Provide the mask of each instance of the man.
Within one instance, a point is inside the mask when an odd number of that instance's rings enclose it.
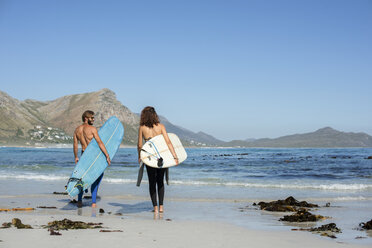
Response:
[[[89,110],[88,110],[83,113],[82,118],[83,124],[77,127],[74,133],[74,138],[73,148],[75,159],[75,163],[78,163],[79,159],[78,154],[78,142],[80,142],[82,150],[82,155],[85,150],[94,137],[100,148],[106,157],[108,165],[110,165],[111,161],[108,153],[105,147],[98,134],[97,129],[93,126],[94,120],[94,112]],[[92,207],[96,207],[96,199],[98,188],[103,176],[103,172],[100,177],[91,185],[92,203]],[[78,207],[82,207],[82,201],[83,191],[78,196],[78,204],[77,202]]]

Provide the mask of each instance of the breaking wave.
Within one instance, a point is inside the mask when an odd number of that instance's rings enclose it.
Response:
[[[253,188],[292,189],[317,190],[349,191],[372,190],[372,184],[360,184],[356,183],[344,184],[340,183],[320,184],[303,183],[305,184],[291,183],[280,183],[272,184],[258,183],[236,182],[222,182],[218,180],[205,180],[170,180],[170,184],[176,185],[197,186],[208,186],[212,187],[214,186],[237,187]],[[34,180],[49,181],[55,181],[60,180],[64,181],[69,179],[69,175],[41,174],[32,173],[22,174],[9,173],[0,175],[0,179]],[[106,175],[103,179],[105,182],[113,184],[129,184],[136,183],[136,179],[124,178],[113,178]],[[147,178],[144,176],[143,182],[147,183]]]

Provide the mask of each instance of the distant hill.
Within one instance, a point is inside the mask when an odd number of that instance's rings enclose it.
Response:
[[[302,134],[297,134],[285,136],[274,139],[259,139],[248,142],[235,140],[235,141],[228,142],[224,145],[229,146],[254,147],[372,147],[372,136],[367,134],[363,133],[341,132],[329,127],[325,127],[314,132]]]
[[[112,91],[108,89],[103,89],[99,91],[87,93],[64,96],[54,100],[45,102],[34,100],[30,100],[20,101],[10,96],[4,92],[0,92],[0,143],[5,144],[13,144],[21,145],[28,144],[32,145],[36,142],[49,142],[54,143],[71,142],[71,137],[76,127],[82,123],[81,116],[85,110],[92,110],[96,113],[95,126],[100,127],[110,116],[115,115],[120,119],[125,128],[124,143],[132,145],[137,144],[137,136],[139,121],[139,116],[131,111],[116,99],[116,94]],[[205,146],[213,146],[220,141],[206,134],[197,134],[183,128],[176,126],[169,122],[166,118],[162,117],[162,121],[170,132],[176,133],[186,145]],[[36,135],[35,130],[47,130],[46,126],[52,129],[56,128],[62,130],[57,137],[65,137],[62,141],[54,135],[40,137]],[[45,131],[41,135],[47,135]]]
[[[92,110],[96,113],[95,126],[99,127],[103,125],[104,121],[114,114],[122,121],[125,128],[125,140],[131,144],[136,142],[137,130],[136,126],[138,122],[138,117],[116,99],[115,93],[107,89],[89,93],[64,96],[52,101],[44,101],[30,100],[20,101],[11,97],[4,92],[0,92],[0,118],[6,121],[1,121],[0,128],[0,140],[3,143],[21,143],[26,141],[30,141],[29,131],[38,125],[44,127],[46,126],[63,130],[67,135],[72,136],[75,128],[82,123],[81,116],[85,110]]]
[[[187,142],[187,144],[191,145],[200,146],[210,145],[215,146],[221,146],[225,144],[225,142],[217,139],[210,135],[203,132],[201,132],[195,133],[191,131],[181,127],[174,125],[168,121],[165,117],[161,116],[159,116],[160,120],[165,126],[167,130],[167,132],[176,133],[180,138],[181,139]]]
[[[64,96],[51,101],[44,101],[30,100],[20,101],[0,91],[0,144],[5,145],[34,145],[41,142],[58,143],[71,143],[71,137],[76,127],[82,123],[81,116],[85,110],[92,110],[96,113],[95,126],[100,127],[110,116],[115,115],[120,119],[125,128],[124,144],[135,145],[137,142],[137,136],[139,121],[139,115],[132,112],[120,102],[116,98],[116,94],[107,88],[102,90],[94,92]],[[182,127],[173,124],[164,117],[160,116],[161,121],[166,127],[168,132],[176,133],[186,146],[200,146],[249,147],[372,147],[372,137],[364,133],[348,133],[338,131],[329,127],[323,128],[311,133],[289,135],[273,139],[257,139],[237,140],[226,142],[217,139],[210,135],[203,132],[195,133]]]

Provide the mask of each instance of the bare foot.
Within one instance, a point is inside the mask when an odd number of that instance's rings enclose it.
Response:
[[[159,208],[159,212],[162,213],[164,212],[163,205],[160,205]]]
[[[158,213],[159,211],[158,210],[158,206],[154,206],[154,211],[153,209],[154,213]]]
[[[96,203],[92,203],[92,206],[90,207],[95,208],[96,207]]]

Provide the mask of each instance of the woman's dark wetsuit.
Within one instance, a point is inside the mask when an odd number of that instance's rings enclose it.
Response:
[[[146,165],[146,167],[149,183],[149,191],[153,206],[157,206],[156,187],[157,184],[158,191],[159,205],[163,205],[164,193],[164,176],[166,169],[160,169],[151,167]],[[145,139],[145,143],[146,142],[152,138],[150,137],[147,139]]]

